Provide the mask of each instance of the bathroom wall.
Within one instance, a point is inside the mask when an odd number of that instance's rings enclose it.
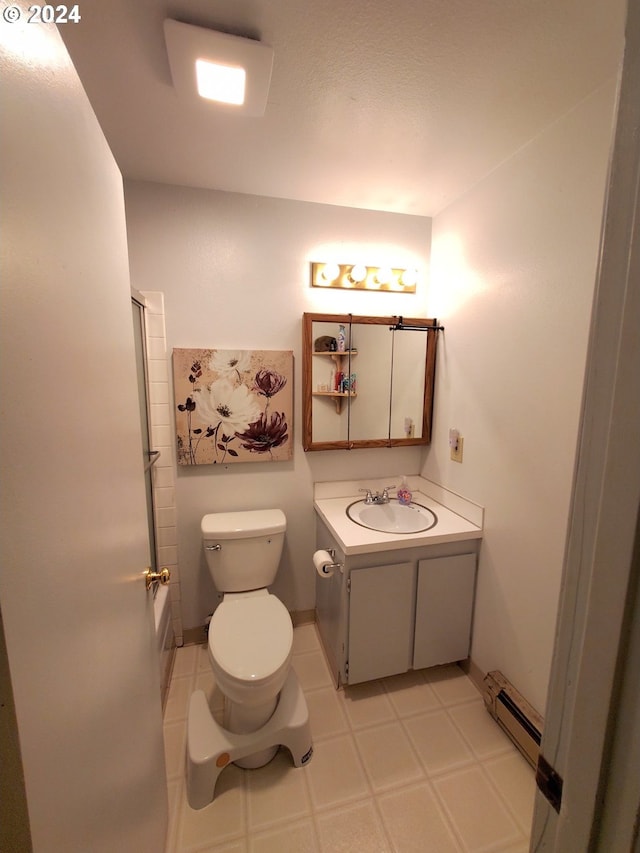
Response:
[[[499,668],[540,711],[544,711],[558,600],[579,420],[589,320],[594,287],[616,83],[613,78],[509,159],[473,189],[433,220],[432,278],[427,309],[439,315],[447,329],[440,341],[433,443],[426,456],[422,474],[485,506],[485,532],[480,561],[471,659],[483,672]],[[464,439],[463,464],[449,460],[448,428],[458,428]]]
[[[294,459],[290,462],[179,467],[176,486],[178,560],[182,616],[185,630],[201,625],[214,606],[214,590],[204,562],[199,529],[201,516],[207,512],[280,505],[288,517],[288,530],[282,565],[274,589],[291,611],[312,610],[315,599],[315,575],[311,561],[315,540],[312,486],[315,481],[380,477],[419,473],[423,452],[421,447],[304,453],[301,444],[301,351],[302,315],[304,311],[383,315],[426,316],[426,286],[421,286],[415,295],[339,291],[310,288],[309,261],[328,259],[421,267],[428,276],[431,223],[430,219],[126,180],[125,189],[132,286],[141,291],[163,291],[168,352],[177,347],[294,350],[295,386]]]

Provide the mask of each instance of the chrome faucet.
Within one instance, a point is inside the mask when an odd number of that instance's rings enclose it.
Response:
[[[371,489],[359,489],[360,492],[366,492],[364,502],[366,504],[385,504],[389,503],[389,490],[397,488],[394,484],[389,486],[385,487],[381,493],[376,490],[374,494]]]

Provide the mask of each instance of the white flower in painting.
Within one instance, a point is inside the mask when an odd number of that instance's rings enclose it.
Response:
[[[260,417],[260,409],[256,399],[250,393],[247,387],[243,385],[235,387],[227,379],[219,379],[212,383],[207,390],[193,392],[196,405],[195,414],[200,421],[214,428],[221,424],[224,434],[233,435],[236,431],[243,430]]]
[[[213,353],[209,362],[209,368],[213,371],[220,374],[225,375],[236,372],[239,374],[250,369],[250,352],[245,350],[242,351],[218,350]]]

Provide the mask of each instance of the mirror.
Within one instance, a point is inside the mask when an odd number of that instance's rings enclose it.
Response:
[[[436,320],[304,313],[303,318],[303,446],[305,451],[426,444],[430,443],[437,337],[439,327]]]

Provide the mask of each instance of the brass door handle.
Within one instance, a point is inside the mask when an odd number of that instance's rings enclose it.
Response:
[[[164,585],[169,584],[170,580],[170,568],[164,567],[158,572],[153,572],[150,567],[144,571],[146,589],[149,590],[155,582]]]

